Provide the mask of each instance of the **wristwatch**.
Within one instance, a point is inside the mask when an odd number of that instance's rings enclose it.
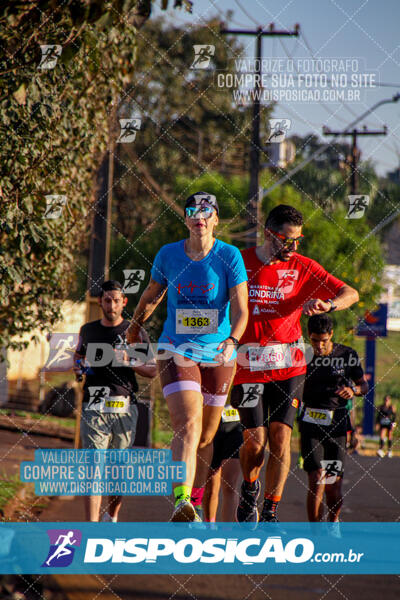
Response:
[[[328,300],[327,298],[327,303],[328,301],[331,305],[330,309],[327,312],[329,313],[335,310],[337,307],[334,302],[330,297]]]
[[[226,339],[231,339],[236,347],[238,347],[240,343],[238,339],[232,336],[230,336]]]

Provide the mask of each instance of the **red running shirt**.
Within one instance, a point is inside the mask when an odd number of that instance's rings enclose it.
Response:
[[[240,341],[241,345],[246,344],[251,348],[252,344],[269,347],[277,349],[278,362],[270,362],[268,368],[261,369],[262,361],[255,369],[249,365],[249,352],[238,357],[238,363],[234,384],[283,380],[306,372],[306,364],[303,358],[303,353],[298,349],[290,349],[292,366],[286,367],[287,361],[278,360],[285,350],[279,343],[287,344],[297,341],[302,335],[300,320],[303,306],[307,300],[318,298],[324,300],[335,297],[345,283],[330,274],[314,260],[294,252],[288,262],[281,261],[267,266],[258,259],[254,247],[241,251],[248,276],[249,300],[249,320],[245,331]],[[277,365],[271,368],[271,364]]]

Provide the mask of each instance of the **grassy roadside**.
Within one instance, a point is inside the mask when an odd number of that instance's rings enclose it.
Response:
[[[17,494],[25,485],[20,481],[19,474],[15,474],[11,476],[4,472],[0,473],[0,511],[2,515],[6,506]]]
[[[28,483],[20,481],[19,472],[11,475],[3,471],[0,474],[0,515],[4,520],[21,521],[35,521],[44,508],[48,506],[50,498],[36,495],[33,482]]]
[[[10,416],[11,420],[13,416],[25,418],[39,421],[44,424],[49,424],[56,425],[69,428],[74,429],[75,425],[75,418],[66,418],[58,417],[50,415],[45,415],[38,413],[28,411],[20,410],[4,409],[0,409],[0,415]]]
[[[376,343],[376,361],[375,384],[375,405],[381,404],[383,400],[383,396],[387,394],[391,394],[393,403],[396,407],[399,414],[400,406],[400,332],[394,331],[389,331],[387,337],[383,338],[377,338]],[[362,363],[365,367],[365,338],[355,337],[352,345],[362,359]]]

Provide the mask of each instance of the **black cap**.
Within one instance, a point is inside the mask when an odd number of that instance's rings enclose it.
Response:
[[[208,205],[215,209],[218,215],[219,213],[219,209],[217,201],[215,195],[209,194],[210,193],[200,191],[195,193],[188,197],[185,203],[185,209],[190,206],[197,205],[201,206],[204,205]]]

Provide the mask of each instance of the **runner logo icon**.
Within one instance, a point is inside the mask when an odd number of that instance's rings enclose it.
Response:
[[[259,399],[263,392],[264,386],[263,384],[242,384],[243,393],[243,397],[239,405],[239,406],[244,407],[242,406],[249,407],[255,407],[258,403]]]
[[[269,119],[270,133],[267,139],[267,143],[278,143],[283,142],[285,138],[287,133],[291,126],[291,120],[286,118],[282,119],[272,118],[274,119]]]
[[[215,55],[215,45],[193,45],[193,49],[195,54],[195,57],[192,64],[190,68],[193,69],[208,69],[209,67],[211,58]]]
[[[121,129],[119,137],[117,140],[117,143],[128,143],[133,142],[136,138],[137,131],[139,131],[141,127],[141,118],[132,118],[130,119],[120,119],[120,127]]]
[[[123,287],[125,293],[138,293],[141,284],[145,278],[145,271],[142,269],[128,269],[123,271],[125,279]]]
[[[109,398],[110,388],[106,386],[91,386],[87,389],[89,390],[90,397],[86,410],[101,410],[104,405],[105,400]]]
[[[349,203],[349,207],[348,212],[345,218],[348,219],[358,219],[363,217],[365,211],[369,204],[370,199],[368,195],[349,195],[348,197]]]
[[[62,45],[40,45],[40,47],[42,54],[41,60],[38,66],[39,69],[52,69],[56,66],[58,58],[62,52]]]
[[[52,529],[47,531],[50,543],[48,554],[44,562],[41,566],[44,567],[66,567],[71,564],[74,557],[75,548],[80,546],[82,537],[82,534],[80,530],[67,529]]]
[[[277,287],[283,294],[289,294],[292,292],[295,283],[298,279],[299,271],[295,269],[291,270],[277,270],[278,277],[279,279]]]
[[[54,194],[45,196],[46,202],[46,208],[44,213],[43,218],[55,220],[61,217],[63,208],[65,206],[67,199],[66,195]]]
[[[77,333],[55,333],[51,335],[50,342],[49,355],[45,364],[43,367],[43,371],[67,371],[73,368],[73,355],[78,342],[79,336]]]
[[[320,460],[322,472],[321,476],[317,483],[320,484],[331,484],[335,483],[337,479],[340,475],[342,471],[342,461],[338,460]]]

